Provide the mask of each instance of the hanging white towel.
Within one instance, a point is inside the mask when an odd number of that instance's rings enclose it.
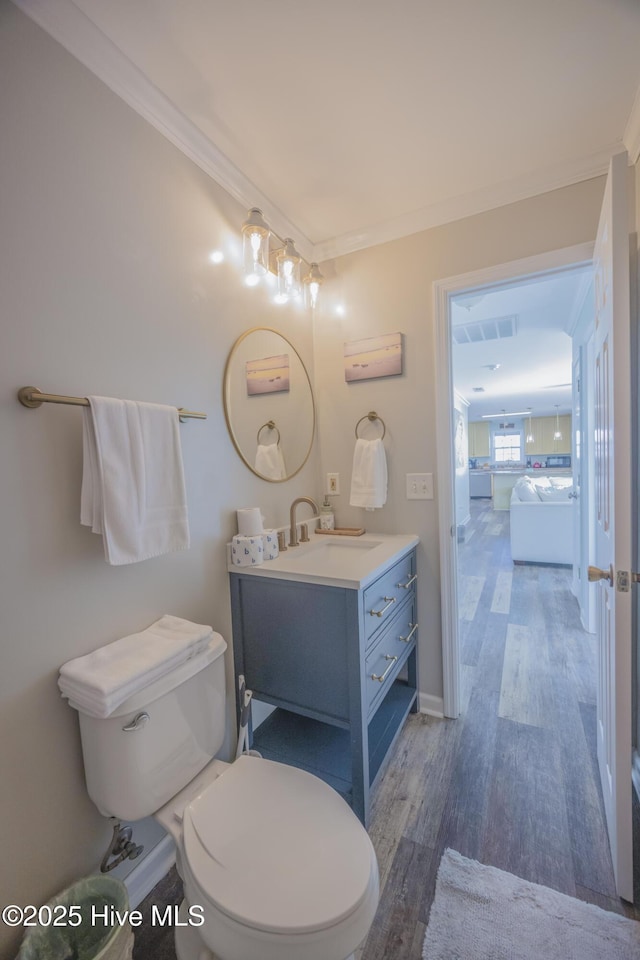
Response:
[[[387,467],[384,447],[381,439],[369,440],[358,438],[355,445],[353,461],[350,502],[351,506],[362,507],[369,510],[382,507],[386,503],[387,493]]]
[[[214,636],[211,626],[198,624],[166,614],[145,630],[119,639],[86,655],[69,661],[61,667],[58,682],[62,695],[93,716],[106,717],[129,697],[204,649]]]
[[[255,470],[264,477],[271,480],[281,480],[286,479],[286,470],[283,455],[279,444],[275,443],[266,445],[259,444],[257,448],[255,462]]]
[[[90,407],[83,409],[83,471],[81,501],[81,522],[103,536],[105,557],[110,564],[117,565],[131,563],[189,547],[189,529],[179,430],[178,410],[174,407],[99,397],[89,397]]]

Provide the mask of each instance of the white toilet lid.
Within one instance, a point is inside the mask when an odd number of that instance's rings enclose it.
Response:
[[[242,756],[184,810],[184,846],[188,865],[201,891],[217,908],[238,921],[259,930],[290,933],[318,931],[337,923],[354,912],[366,897],[372,882],[377,883],[377,863],[369,836],[344,800],[328,784],[302,770],[264,759]]]

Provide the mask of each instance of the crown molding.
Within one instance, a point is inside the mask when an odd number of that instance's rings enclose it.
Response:
[[[290,221],[194,123],[187,118],[71,0],[11,0],[14,4],[33,20],[217,183],[244,208],[259,207],[277,235],[294,237],[297,248],[306,261],[318,263],[430,229],[605,174],[612,154],[620,151],[622,143],[613,144],[590,156],[571,161],[509,181],[433,204],[422,209],[358,231],[351,232],[313,244],[295,224]],[[639,90],[625,133],[625,142],[633,163],[640,153],[640,94]]]
[[[478,214],[606,174],[611,156],[623,149],[621,143],[615,143],[590,156],[560,164],[542,171],[536,171],[522,177],[440,202],[403,216],[374,226],[365,231],[348,233],[315,245],[314,254],[318,262],[358,251],[367,247],[399,239],[406,236]]]
[[[624,132],[623,141],[629,155],[629,159],[631,164],[635,165],[640,157],[640,87],[639,85],[629,118]]]
[[[283,237],[294,236],[297,249],[308,262],[313,261],[313,244],[215,145],[204,133],[177,108],[109,38],[70,0],[13,0],[14,4],[35,22],[199,167],[246,209],[258,205],[276,233]]]

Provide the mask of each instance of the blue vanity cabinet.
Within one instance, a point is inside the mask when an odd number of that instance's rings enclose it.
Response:
[[[417,661],[416,550],[412,549],[362,588],[262,577],[240,571],[230,573],[235,671],[243,675],[255,698],[277,708],[254,733],[252,746],[266,757],[299,766],[321,777],[343,794],[365,825],[368,818],[370,790],[408,713],[417,711]]]

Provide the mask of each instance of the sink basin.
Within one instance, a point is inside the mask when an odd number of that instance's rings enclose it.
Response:
[[[362,552],[372,550],[381,545],[381,540],[370,540],[363,542],[354,540],[349,542],[331,542],[323,541],[319,543],[313,542],[307,545],[300,545],[304,548],[288,548],[286,562],[293,567],[297,565],[308,573],[329,574],[338,567],[343,567],[345,561],[349,563]]]
[[[229,571],[243,575],[311,582],[359,589],[383,569],[417,544],[418,538],[412,535],[365,535],[356,538],[346,537],[328,539],[321,535],[312,535],[310,542],[289,548],[274,559],[257,566],[238,568],[228,564]]]

